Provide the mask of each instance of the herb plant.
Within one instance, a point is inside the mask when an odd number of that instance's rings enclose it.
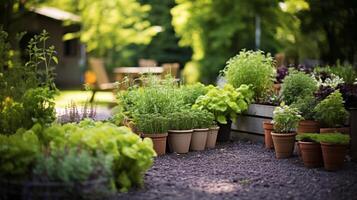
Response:
[[[303,133],[305,134],[300,134],[296,135],[296,140],[304,142],[314,142],[318,143],[320,142],[319,139],[319,135],[321,134],[315,133]]]
[[[291,103],[291,107],[297,108],[300,112],[302,116],[305,120],[314,120],[315,115],[315,111],[314,110],[318,102],[314,96],[304,96],[306,97],[298,98],[297,101],[292,104]]]
[[[350,136],[345,134],[337,133],[327,133],[325,134],[319,134],[318,138],[319,142],[329,143],[332,144],[341,144],[345,145],[349,144],[350,140]]]
[[[283,104],[274,109],[273,116],[274,132],[279,133],[291,133],[297,128],[299,120],[304,120],[297,108],[290,107],[287,105]]]
[[[154,114],[142,114],[134,117],[134,120],[137,130],[145,134],[152,134],[167,133],[169,124],[168,123],[168,118],[159,114]]]
[[[192,111],[194,119],[193,118],[194,123],[194,127],[195,129],[210,128],[213,124],[214,116],[213,114],[206,110],[204,110],[192,109]]]
[[[194,83],[196,84],[188,85],[184,85],[180,87],[180,92],[184,102],[187,105],[192,106],[195,102],[198,97],[206,94],[208,90],[208,88],[204,85],[200,83]]]
[[[236,120],[237,115],[247,110],[253,96],[253,92],[251,91],[249,86],[243,84],[239,88],[235,89],[232,85],[227,84],[221,89],[216,87],[210,86],[207,94],[198,98],[193,106],[194,109],[206,110],[213,113],[216,121],[222,124],[226,124],[228,119]]]
[[[273,59],[269,54],[265,55],[263,51],[250,51],[242,50],[239,54],[229,60],[223,72],[225,77],[230,84],[237,88],[244,84],[251,85],[252,89],[254,92],[254,96],[256,100],[262,98],[267,91],[272,87],[275,77],[275,71]]]
[[[344,107],[344,102],[341,94],[338,89],[336,91],[330,94],[327,98],[323,100],[315,107],[314,111],[316,112],[315,117],[322,125],[324,127],[334,127],[343,126],[349,115],[347,111]]]
[[[283,83],[282,86],[281,93],[282,99],[285,103],[289,105],[296,101],[300,98],[304,98],[306,96],[313,95],[316,90],[317,92],[317,85],[315,79],[310,76],[302,72],[299,72],[293,71],[285,78]]]
[[[169,120],[169,130],[189,130],[193,129],[195,125],[194,119],[194,112],[189,109],[183,109],[183,110],[168,114],[167,116]]]

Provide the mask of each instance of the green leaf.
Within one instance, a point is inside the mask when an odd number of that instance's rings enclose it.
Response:
[[[217,116],[217,121],[222,124],[227,124],[227,121],[225,116],[224,115],[221,115]]]

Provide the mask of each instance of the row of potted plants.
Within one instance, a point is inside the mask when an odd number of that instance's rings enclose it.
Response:
[[[301,152],[301,157],[304,163],[304,167],[311,168],[320,167],[323,165],[326,170],[330,171],[334,171],[342,168],[347,151],[348,146],[350,139],[349,135],[338,133],[329,133],[323,134],[309,133],[304,134],[296,135]]]

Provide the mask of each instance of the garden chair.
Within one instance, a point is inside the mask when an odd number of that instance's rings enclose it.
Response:
[[[89,64],[90,68],[94,73],[96,76],[96,83],[92,91],[93,91],[90,100],[91,103],[94,99],[95,95],[97,91],[113,91],[115,88],[115,83],[111,83],[109,80],[107,73],[104,66],[104,62],[102,59],[96,58],[89,58]]]

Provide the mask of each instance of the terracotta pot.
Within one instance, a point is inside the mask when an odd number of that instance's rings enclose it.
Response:
[[[169,147],[172,152],[181,153],[187,153],[189,150],[193,130],[169,130],[168,133],[168,141]]]
[[[143,134],[143,137],[148,137],[152,139],[155,152],[158,154],[156,155],[164,155],[166,152],[166,144],[168,133],[163,133],[159,134]]]
[[[295,137],[296,133],[277,133],[271,132],[272,137],[274,145],[276,156],[279,159],[283,158],[287,158],[291,156],[293,152],[294,148],[295,141]]]
[[[319,133],[320,131],[320,126],[319,122],[311,120],[303,120],[301,121],[300,121],[298,125],[297,132],[298,134],[303,133]]]
[[[226,142],[230,141],[231,137],[231,128],[232,122],[229,118],[227,121],[227,124],[223,124],[217,123],[220,128],[219,129],[218,135],[217,137],[217,141],[222,142]]]
[[[299,144],[299,148],[301,152],[301,156],[305,167],[310,168],[321,167],[323,164],[322,153],[320,144],[315,142],[305,142],[299,141],[298,144]]]
[[[273,88],[275,93],[278,94],[279,94],[279,93],[281,89],[281,84],[279,83],[274,83]]]
[[[342,168],[344,163],[344,159],[347,152],[347,145],[336,144],[332,144],[326,143],[321,142],[321,146],[324,163],[324,168],[329,171],[335,171]]]
[[[340,127],[338,128],[320,128],[320,133],[339,133],[346,134],[350,135],[350,127]]]
[[[265,148],[269,149],[273,149],[274,147],[271,133],[273,129],[273,123],[272,123],[269,121],[264,121],[263,123],[265,143]]]
[[[191,150],[196,151],[201,151],[205,149],[206,141],[207,141],[207,137],[209,130],[209,128],[205,128],[207,129],[194,129],[194,133],[193,131],[191,141],[190,148]]]
[[[219,129],[218,125],[217,127],[211,127],[207,135],[206,146],[206,148],[215,148],[217,137]]]

